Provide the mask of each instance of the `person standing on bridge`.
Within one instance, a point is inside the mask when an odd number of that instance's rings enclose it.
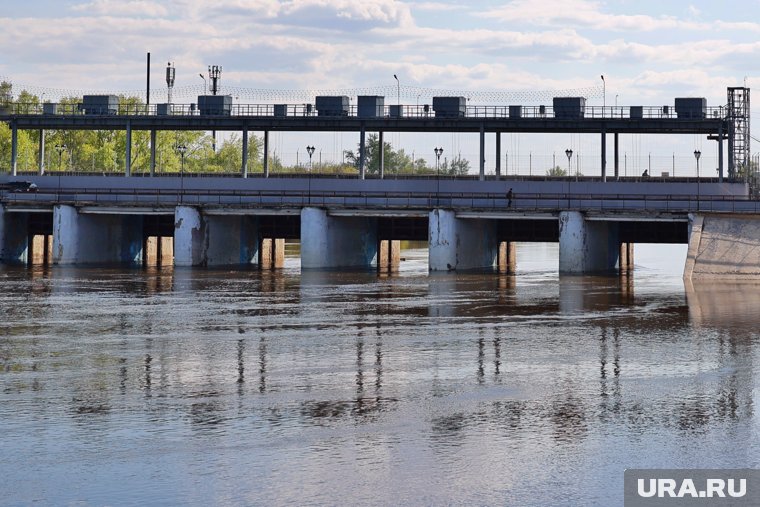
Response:
[[[510,187],[506,194],[507,203],[507,207],[510,208],[512,207],[513,191],[512,187],[511,189]]]

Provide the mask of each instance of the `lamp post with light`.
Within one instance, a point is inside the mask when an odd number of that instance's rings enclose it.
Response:
[[[313,146],[307,146],[306,149],[309,156],[310,164],[309,171],[311,172],[313,167],[312,164],[312,158],[313,154],[315,151],[315,147]]]
[[[175,149],[179,154],[181,158],[181,187],[180,200],[182,203],[184,196],[184,165],[185,155],[187,151],[187,146],[184,144],[179,144],[175,146]]]
[[[56,144],[55,147],[54,147],[59,156],[59,172],[62,171],[62,154],[67,148],[66,144]]]
[[[568,177],[571,173],[571,158],[573,154],[573,150],[569,148],[565,150],[565,153],[568,159]],[[577,172],[576,175],[576,181],[578,180],[577,175],[578,177]]]
[[[701,155],[701,151],[699,150],[695,150],[694,155],[696,162],[697,184],[697,210],[701,209],[700,208],[700,190],[699,167],[699,162]]]

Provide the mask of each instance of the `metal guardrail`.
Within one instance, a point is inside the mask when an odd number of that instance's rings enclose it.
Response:
[[[697,120],[726,118],[726,106],[707,107],[704,115],[679,116],[673,106],[638,106],[634,108],[627,106],[587,106],[579,111],[573,111],[570,116],[563,110],[558,116],[552,106],[520,106],[519,113],[513,109],[511,115],[510,106],[468,105],[463,113],[443,117],[448,120],[460,118],[503,119],[568,119],[572,120],[593,119],[678,119]],[[61,104],[13,103],[0,108],[0,115],[101,116],[202,116],[196,104],[122,104],[114,109],[85,110],[82,104]],[[233,104],[229,109],[205,110],[203,116],[287,117],[317,117],[321,119],[340,118],[360,118],[357,105],[352,105],[345,111],[319,111],[311,104]],[[373,117],[396,119],[439,119],[431,105],[402,105],[402,115],[394,110],[395,106],[384,106],[381,114]]]
[[[2,199],[5,203],[50,204],[64,203],[78,205],[173,206],[180,204],[205,206],[274,207],[287,208],[309,206],[344,208],[432,209],[438,207],[458,208],[462,210],[555,212],[564,210],[597,211],[684,213],[698,211],[707,212],[760,213],[760,201],[744,197],[707,195],[641,194],[554,194],[542,193],[513,195],[511,208],[507,206],[507,197],[501,193],[443,192],[355,192],[323,191],[274,191],[159,189],[104,189],[82,188],[57,189],[41,188],[37,193],[15,192],[3,192]]]

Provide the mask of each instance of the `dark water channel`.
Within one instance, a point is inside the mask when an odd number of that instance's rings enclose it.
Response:
[[[519,275],[428,275],[423,251],[406,251],[401,274],[384,278],[372,273],[300,273],[295,258],[279,273],[214,270],[0,269],[0,505],[25,505],[621,505],[624,468],[760,468],[760,419],[753,408],[758,401],[760,287],[726,284],[684,287],[681,276],[684,250],[680,247],[637,248],[637,269],[631,277],[558,277],[555,245],[519,245]]]

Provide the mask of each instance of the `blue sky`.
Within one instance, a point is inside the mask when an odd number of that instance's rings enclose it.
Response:
[[[222,86],[249,103],[269,101],[262,89],[352,89],[366,87],[395,88],[394,73],[407,86],[471,91],[475,102],[485,90],[500,90],[509,102],[509,91],[540,90],[535,102],[549,102],[554,90],[601,88],[600,75],[605,74],[607,104],[634,105],[671,104],[675,96],[705,96],[710,106],[726,103],[726,86],[750,85],[760,78],[760,0],[737,1],[730,8],[719,2],[546,0],[447,2],[376,0],[214,0],[134,0],[4,1],[0,22],[0,75],[22,87],[81,91],[145,91],[145,53],[151,51],[153,91],[163,87],[164,63],[173,61],[177,69],[176,102],[189,102],[204,86],[198,74],[212,64],[223,65]],[[670,141],[644,139],[639,142],[647,152],[651,143],[662,157]],[[580,149],[584,140],[556,139],[555,152],[574,141]],[[546,141],[522,140],[527,151],[544,146]],[[414,103],[417,98],[411,89],[404,89],[402,102]],[[707,144],[703,140],[689,139],[682,151]],[[464,144],[470,152],[471,139],[455,141],[445,139],[432,141]],[[590,103],[602,105],[601,93],[590,93]],[[332,139],[333,149],[350,141]],[[405,141],[429,145],[430,141]]]

